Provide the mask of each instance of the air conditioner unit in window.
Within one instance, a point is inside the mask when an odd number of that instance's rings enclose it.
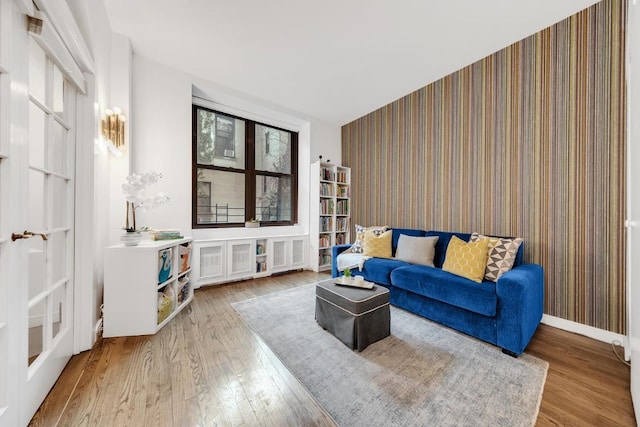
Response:
[[[235,151],[230,149],[225,149],[224,152],[224,157],[229,157],[234,158],[235,156]]]

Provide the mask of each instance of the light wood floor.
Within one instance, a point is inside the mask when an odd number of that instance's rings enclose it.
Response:
[[[29,425],[38,426],[213,426],[218,425],[335,426],[330,417],[236,314],[229,303],[317,281],[328,276],[309,272],[300,272],[196,290],[195,301],[155,336],[102,339],[91,351],[75,355]],[[526,352],[548,361],[550,365],[537,425],[610,426],[635,426],[629,387],[629,368],[615,357],[610,345],[541,324]]]

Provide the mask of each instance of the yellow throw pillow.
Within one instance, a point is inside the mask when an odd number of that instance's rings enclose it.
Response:
[[[451,239],[447,248],[445,259],[442,269],[449,272],[469,279],[481,283],[484,276],[488,253],[489,239],[481,239],[475,242],[465,242],[454,235]]]
[[[363,255],[365,256],[383,258],[392,258],[392,229],[379,234],[372,230],[366,230],[364,236]]]

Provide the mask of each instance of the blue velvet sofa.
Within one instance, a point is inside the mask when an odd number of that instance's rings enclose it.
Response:
[[[495,282],[485,280],[478,283],[442,270],[448,244],[453,235],[467,242],[472,234],[408,229],[392,229],[392,253],[395,254],[400,234],[419,236],[439,236],[435,248],[434,267],[413,264],[394,259],[370,258],[364,264],[362,271],[356,269],[352,270],[352,275],[362,275],[367,280],[389,288],[390,292],[390,302],[394,305],[502,348],[503,352],[512,356],[520,355],[528,344],[542,318],[543,310],[544,275],[541,265],[523,263],[523,242],[518,251],[513,269],[504,274]],[[347,244],[333,247],[332,277],[337,277],[342,274],[337,267],[337,256],[351,246]]]

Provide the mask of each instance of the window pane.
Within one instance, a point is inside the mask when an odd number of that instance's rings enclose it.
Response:
[[[292,217],[292,206],[291,179],[287,177],[256,176],[256,215],[258,220],[265,221],[291,221]]]
[[[242,173],[228,172],[203,169],[198,169],[197,198],[197,224],[243,223],[245,220],[245,175]]]
[[[197,163],[202,164],[211,165],[241,169],[245,169],[245,157],[244,153],[245,143],[245,123],[243,120],[201,109],[197,109]]]
[[[255,135],[255,154],[256,170],[285,173],[286,174],[291,173],[291,133],[257,124]]]

